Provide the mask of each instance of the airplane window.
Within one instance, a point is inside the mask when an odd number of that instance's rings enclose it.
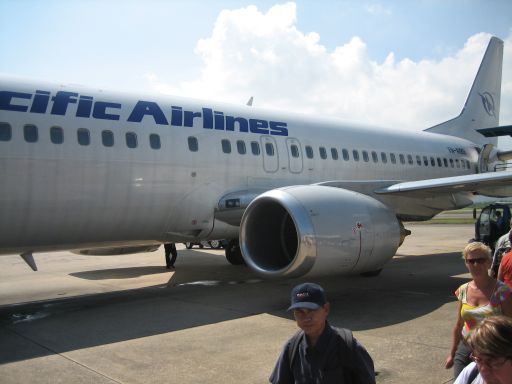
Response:
[[[435,159],[432,157],[430,157],[430,160],[431,166],[435,167]]]
[[[456,159],[455,161],[457,169],[458,168],[460,168],[460,164],[459,159]]]
[[[227,154],[231,153],[231,144],[229,140],[227,139],[223,139],[221,143],[222,144],[222,148],[223,152]]]
[[[305,147],[306,153],[307,158],[312,159],[313,157],[313,150],[311,146],[307,146]]]
[[[449,160],[450,164],[451,167],[454,168],[454,163],[453,159],[450,158]]]
[[[409,154],[408,156],[407,154],[408,162],[411,166],[412,164],[413,166],[413,159],[412,155]]]
[[[445,167],[448,167],[448,163],[446,158],[443,158],[443,162]]]
[[[437,159],[437,163],[438,167],[442,167],[442,163],[441,158],[438,157]]]
[[[423,156],[423,162],[425,166],[428,166],[429,162],[428,163],[428,158],[425,156]]]
[[[367,151],[362,151],[364,161],[367,162],[369,161],[369,156]]]
[[[274,156],[274,147],[272,143],[266,143],[265,146],[266,154],[269,156]]]
[[[333,160],[338,160],[338,152],[336,148],[331,148],[331,155]]]
[[[390,157],[391,161],[392,164],[396,164],[396,157],[394,153],[390,153]]]
[[[88,129],[83,128],[79,128],[77,131],[77,139],[79,144],[83,146],[86,146],[90,144],[90,134]]]
[[[7,123],[1,122],[0,125],[0,141],[10,141],[12,136],[11,126]]]
[[[405,156],[403,154],[399,154],[400,163],[403,164],[405,164]]]
[[[417,165],[420,165],[420,167],[422,163],[421,162],[421,157],[418,155],[416,155],[416,161]]]
[[[322,159],[326,159],[327,157],[326,149],[323,147],[321,147],[319,148],[320,156]]]
[[[297,146],[298,145],[292,144],[290,147],[290,149],[292,157],[297,158],[299,157],[299,150]]]
[[[132,132],[127,132],[125,136],[126,140],[126,144],[128,148],[136,148],[137,146],[137,137],[136,133]]]
[[[246,154],[246,146],[244,141],[242,140],[238,140],[237,143],[237,147],[238,153],[243,155]]]
[[[347,149],[342,149],[343,159],[346,161],[350,160],[349,159],[349,153]]]
[[[190,136],[192,137],[188,137],[188,144],[189,150],[193,152],[197,152],[198,150],[198,141],[196,137]]]
[[[150,147],[155,150],[157,150],[161,148],[161,144],[160,137],[158,134],[153,134],[150,134],[149,139],[150,143]]]
[[[353,150],[353,157],[354,161],[359,161],[359,154],[357,150]]]
[[[53,144],[62,144],[64,139],[63,134],[63,129],[60,127],[54,126],[50,128],[50,139]]]
[[[114,137],[112,131],[108,130],[104,130],[103,132],[102,130],[102,144],[106,147],[112,147],[114,144]]]
[[[258,142],[252,141],[251,144],[251,150],[253,155],[259,155],[260,153],[260,147]]]
[[[193,152],[197,152],[198,150],[198,140],[196,137],[190,136],[192,137],[188,137],[188,144],[189,150]]]
[[[371,152],[373,162],[376,163],[378,162],[378,156],[376,152],[374,151]]]
[[[386,153],[382,152],[381,153],[381,159],[383,163],[387,163],[387,157]]]
[[[32,143],[37,142],[38,138],[38,131],[36,126],[34,125],[28,124],[24,126],[24,138],[26,142],[28,142]]]

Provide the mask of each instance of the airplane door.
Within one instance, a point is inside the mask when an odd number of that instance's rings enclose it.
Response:
[[[265,171],[271,173],[277,172],[279,165],[279,161],[277,147],[275,140],[269,136],[262,136],[261,141],[263,157],[263,166]]]
[[[289,167],[290,172],[294,173],[298,173],[302,172],[303,168],[302,152],[300,143],[297,139],[293,138],[288,138],[286,142],[287,144]]]
[[[479,234],[481,239],[486,239],[483,241],[487,241],[491,234],[491,211],[490,207],[485,207],[481,212],[478,225],[479,225]]]

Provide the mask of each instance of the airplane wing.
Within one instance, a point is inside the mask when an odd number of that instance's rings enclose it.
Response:
[[[422,180],[398,183],[376,189],[374,192],[378,194],[417,196],[426,196],[437,195],[441,193],[472,192],[476,194],[481,194],[490,196],[503,197],[512,195],[512,172],[495,172],[491,173],[486,173]]]
[[[364,194],[370,196],[374,194],[412,197],[417,198],[423,198],[461,192],[467,192],[494,197],[503,197],[512,196],[512,172],[492,172],[486,173],[404,182],[397,180],[337,180],[321,182],[313,185],[340,188]],[[245,210],[250,203],[258,196],[271,188],[265,189],[246,189],[229,193],[221,198],[215,210],[215,218],[231,225],[238,226]]]

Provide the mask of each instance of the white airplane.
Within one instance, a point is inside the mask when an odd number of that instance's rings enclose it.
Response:
[[[512,153],[496,149],[497,136],[511,134],[512,127],[499,127],[503,41],[492,37],[461,115],[422,132],[398,131],[345,123],[339,120],[264,110],[247,105],[237,106],[173,97],[118,94],[78,87],[0,79],[0,254],[19,253],[35,271],[33,253],[54,250],[80,250],[84,253],[121,253],[148,248],[167,242],[192,242],[211,239],[232,239],[225,255],[232,264],[245,263],[263,277],[294,277],[310,274],[378,273],[392,257],[408,232],[401,222],[428,219],[442,211],[470,206],[474,195],[512,196],[512,172],[503,171]]]

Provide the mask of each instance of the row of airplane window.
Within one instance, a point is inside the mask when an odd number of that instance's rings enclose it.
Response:
[[[29,143],[35,143],[39,141],[39,132],[37,126],[30,124],[28,124],[23,126],[23,136],[25,141]],[[64,130],[60,127],[54,126],[50,128],[50,141],[54,144],[64,144]],[[79,145],[84,146],[90,145],[91,139],[90,131],[85,128],[79,128],[76,132],[77,141]],[[0,122],[0,141],[10,141],[12,137],[12,133],[11,126],[7,123]],[[102,144],[106,147],[114,147],[114,133],[109,130],[103,130],[101,133]],[[138,148],[138,138],[136,132],[125,132],[125,141],[127,148]],[[149,134],[149,143],[151,148],[156,150],[161,148],[160,136],[157,134]]]
[[[352,153],[352,160],[358,162],[362,159],[365,162],[370,162],[370,157],[373,163],[381,162],[385,164],[389,162],[396,165],[398,161],[403,165],[407,164],[414,165],[414,157],[410,154],[398,154],[398,159],[395,153],[380,152],[380,157],[377,151],[370,151],[353,149],[351,152],[347,149],[343,148],[341,154],[344,161],[350,161],[350,156]],[[420,155],[415,155],[416,165],[423,166],[432,166],[470,169],[470,162],[465,159],[458,159]],[[337,148],[331,147],[329,151],[326,147],[320,146],[318,149],[319,158],[327,161],[329,152],[332,160],[336,160],[340,159],[339,153]],[[237,139],[236,144],[237,152],[242,155],[247,153],[245,141]],[[294,158],[300,158],[300,153],[299,146],[292,143],[289,147],[290,155]],[[231,141],[227,139],[223,139],[221,143],[223,152],[229,154],[232,152]],[[258,141],[253,141],[250,143],[252,155],[260,155],[260,147]],[[265,143],[265,151],[266,155],[271,157],[275,155],[274,147],[272,143]],[[306,144],[305,149],[306,158],[310,159],[314,159],[314,151],[312,146]],[[191,146],[191,139],[196,139],[191,137],[189,140],[189,148],[194,151],[197,151],[197,139],[195,142],[194,150]]]
[[[414,164],[414,157],[410,154],[400,154],[382,152],[352,149],[352,151],[343,148],[340,153],[344,161],[350,161],[352,154],[352,160],[357,162],[361,160],[368,163],[370,159],[375,163],[381,162],[385,164],[389,162],[393,164]],[[469,160],[415,155],[416,165],[464,168],[470,169]],[[39,134],[37,126],[27,123],[23,128],[24,140],[29,143],[39,142]],[[329,151],[325,146],[319,146],[318,151],[319,157],[324,160],[328,159],[329,152],[332,160],[340,159],[338,149],[331,147]],[[50,130],[50,141],[54,144],[62,144],[64,140],[64,132],[61,127],[53,126]],[[85,128],[79,128],[76,132],[78,145],[89,146],[91,138],[89,130]],[[12,129],[9,123],[0,122],[0,141],[10,141],[12,137]],[[109,130],[102,130],[101,135],[102,144],[106,147],[114,147],[114,133]],[[132,149],[138,147],[138,138],[136,132],[125,132],[125,145]],[[152,133],[149,137],[149,144],[151,148],[157,150],[161,148],[160,135]],[[190,136],[188,140],[188,147],[190,151],[195,152],[199,151],[199,144],[196,137]],[[247,152],[245,140],[236,140],[237,153],[244,156]],[[257,157],[261,154],[259,141],[250,141],[251,153]],[[222,139],[221,144],[223,153],[230,154],[232,150],[230,139]],[[294,159],[301,156],[300,149],[297,144],[291,144],[289,148],[290,154]],[[266,155],[270,157],[275,156],[275,151],[273,143],[265,143],[264,148]],[[312,146],[305,145],[305,154],[308,159],[314,159],[314,151]]]

